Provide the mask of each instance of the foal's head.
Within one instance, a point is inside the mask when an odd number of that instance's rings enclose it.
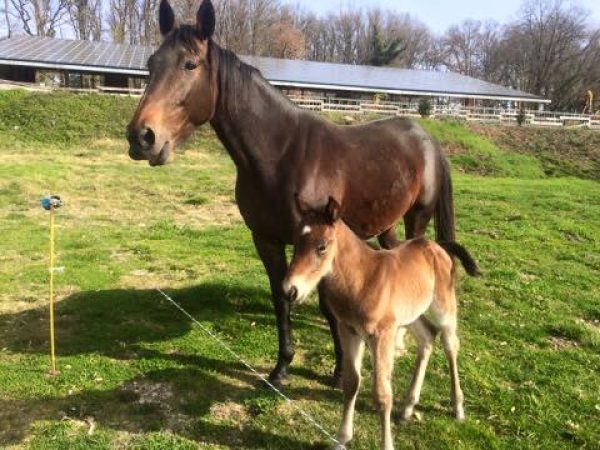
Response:
[[[284,292],[291,302],[303,300],[317,285],[322,278],[331,272],[337,250],[336,239],[336,230],[339,219],[339,205],[336,200],[330,197],[325,205],[315,208],[309,206],[296,197],[297,205],[302,217],[294,233],[294,255],[283,284]]]
[[[211,0],[204,0],[197,11],[196,24],[176,27],[174,12],[167,0],[161,0],[159,12],[159,23],[163,41],[159,48],[148,59],[149,79],[145,92],[132,119],[127,128],[127,137],[130,144],[129,154],[132,159],[149,161],[150,165],[161,165],[173,160],[175,146],[192,133],[193,129],[211,119],[214,113],[216,102],[216,75],[210,61],[211,38],[215,28],[215,13]]]

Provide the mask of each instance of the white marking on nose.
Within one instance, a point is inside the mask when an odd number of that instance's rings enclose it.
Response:
[[[310,233],[312,230],[310,226],[306,225],[302,228],[301,235],[305,235]]]

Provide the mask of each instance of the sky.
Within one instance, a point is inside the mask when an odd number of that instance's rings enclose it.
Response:
[[[459,23],[468,18],[479,20],[493,19],[500,23],[504,23],[512,19],[519,10],[522,0],[437,0],[297,0],[289,2],[321,14],[338,11],[349,7],[356,8],[366,8],[376,6],[386,9],[409,13],[432,28],[436,32],[442,33],[451,25]],[[575,3],[590,11],[590,21],[596,25],[600,25],[600,0],[580,0]]]
[[[282,0],[291,4],[300,6],[321,15],[349,8],[356,9],[374,7],[408,13],[427,25],[435,32],[441,34],[451,25],[458,24],[464,20],[469,18],[483,21],[487,19],[492,19],[502,24],[512,20],[519,10],[523,0],[372,0]],[[575,4],[579,5],[590,12],[590,24],[595,27],[600,27],[600,0],[570,0]],[[4,34],[5,30],[2,23],[0,23],[0,37]]]

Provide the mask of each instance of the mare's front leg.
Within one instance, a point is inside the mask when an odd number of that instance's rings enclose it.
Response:
[[[335,366],[333,374],[333,386],[341,386],[343,352],[341,344],[337,321],[329,306],[327,297],[328,293],[325,285],[325,281],[321,281],[318,286],[319,302],[320,311],[325,317],[328,322],[333,341],[335,357]]]
[[[284,244],[277,244],[267,241],[253,233],[253,240],[259,256],[267,272],[269,278],[272,297],[277,321],[279,350],[277,364],[270,374],[269,379],[273,384],[278,385],[287,377],[287,368],[295,355],[292,337],[290,315],[290,303],[285,297],[282,284],[287,271],[287,263]]]

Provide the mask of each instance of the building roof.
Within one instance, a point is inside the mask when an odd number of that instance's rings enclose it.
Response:
[[[250,56],[241,56],[242,60],[258,68],[273,85],[328,90],[371,92],[382,92],[401,95],[453,97],[525,101],[540,103],[550,102],[540,97],[510,88],[455,73],[382,67],[351,65]],[[154,47],[25,36],[18,36],[0,40],[0,64],[101,73],[116,73],[139,76],[147,75],[146,61],[154,51]]]

